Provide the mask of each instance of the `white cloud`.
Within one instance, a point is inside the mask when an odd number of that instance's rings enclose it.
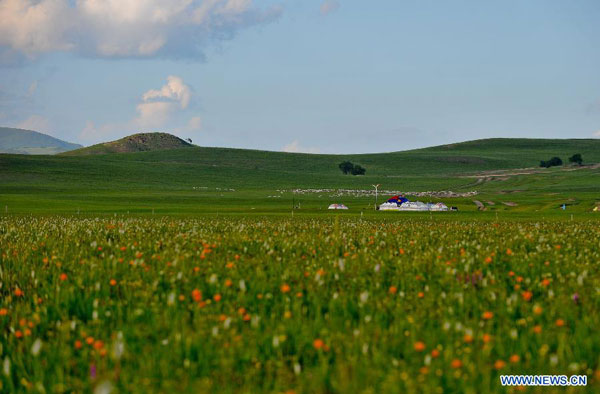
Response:
[[[594,138],[595,137],[599,137],[600,139],[600,130],[599,130],[593,133]]]
[[[20,53],[30,58],[42,53],[57,51],[66,51],[104,57],[202,57],[202,48],[211,40],[231,38],[238,30],[257,24],[267,23],[280,16],[282,7],[257,8],[251,0],[0,0],[0,58],[12,58],[13,53]]]
[[[294,153],[320,153],[320,149],[315,147],[306,148],[301,146],[298,140],[294,140],[294,141],[282,147],[281,149],[283,152]]]
[[[335,0],[326,0],[324,1],[323,1],[320,7],[320,13],[323,15],[327,15],[337,10],[340,6],[340,5],[339,1]]]
[[[125,133],[156,131],[165,127],[177,113],[188,108],[193,95],[192,89],[179,76],[169,76],[165,85],[158,89],[151,89],[142,94],[141,100],[136,107],[137,115],[128,121],[119,123],[109,123],[97,126],[92,121],[88,121],[79,135],[81,141],[87,143],[94,143],[121,136]],[[201,126],[201,118],[197,116],[191,118],[184,129],[172,129],[172,131],[192,131],[199,130]]]
[[[134,122],[138,126],[145,129],[159,128],[165,125],[173,112],[179,108],[184,110],[188,107],[192,94],[192,89],[179,77],[170,75],[167,79],[167,84],[157,90],[152,89],[142,95],[142,102],[138,104],[137,109],[138,115]]]
[[[48,119],[40,115],[34,114],[29,117],[16,125],[17,128],[36,131],[40,132],[45,133],[49,132],[51,128],[50,123]]]
[[[192,94],[190,87],[186,85],[180,77],[174,76],[169,76],[167,79],[167,84],[158,90],[148,90],[142,97],[143,101],[146,102],[151,101],[155,99],[179,102],[182,109],[187,108]]]

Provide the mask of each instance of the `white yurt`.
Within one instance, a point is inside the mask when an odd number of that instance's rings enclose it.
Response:
[[[430,212],[431,211],[448,211],[449,209],[446,205],[440,202],[441,203],[432,204],[428,204]]]
[[[379,210],[386,211],[387,211],[391,210],[396,211],[399,209],[399,205],[395,202],[386,202],[384,203],[379,205]]]
[[[343,204],[332,204],[327,208],[330,210],[348,210],[348,207]]]

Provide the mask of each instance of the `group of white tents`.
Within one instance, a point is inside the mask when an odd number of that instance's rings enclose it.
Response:
[[[411,201],[398,204],[393,202],[385,202],[379,206],[379,210],[386,211],[449,211],[449,208],[445,204],[441,203],[424,203],[419,201],[415,202],[409,202]]]
[[[424,203],[419,201],[413,202],[402,196],[397,195],[392,197],[378,207],[378,210],[385,211],[431,211],[438,212],[451,210],[446,205],[440,202],[438,203]],[[349,208],[343,204],[331,204],[327,209],[334,210],[346,210]]]

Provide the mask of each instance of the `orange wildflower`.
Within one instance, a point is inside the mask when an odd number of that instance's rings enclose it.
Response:
[[[8,310],[5,308],[1,308],[0,311],[0,316],[4,316],[8,314]]]
[[[16,288],[14,291],[15,296],[17,297],[21,297],[25,294],[24,293],[20,288]]]
[[[194,289],[191,294],[194,301],[196,302],[200,302],[202,299],[202,294],[200,290],[196,289]]]
[[[323,340],[319,339],[315,339],[313,342],[313,347],[318,350],[321,350],[319,349],[323,348],[324,344]]]
[[[534,333],[539,334],[542,332],[542,327],[539,325],[537,325],[533,327],[533,329]]]
[[[493,313],[490,311],[485,311],[482,316],[484,320],[489,320],[493,318]]]
[[[104,347],[104,343],[100,340],[96,340],[93,345],[93,347],[97,350],[99,350],[103,348]]]
[[[61,273],[59,277],[60,280],[62,281],[66,281],[68,277],[66,273]]]
[[[514,355],[511,355],[509,361],[512,363],[518,363],[520,360],[520,356],[516,354],[512,354]]]
[[[546,287],[550,284],[550,280],[548,278],[544,278],[541,282],[542,286]]]
[[[543,308],[541,306],[537,305],[535,306],[534,306],[533,310],[534,314],[539,315],[543,312]]]
[[[492,338],[491,335],[487,334],[484,334],[482,338],[482,339],[484,343],[488,343],[490,342]]]
[[[434,349],[431,351],[431,355],[434,359],[435,358],[439,357],[440,353],[438,349]]]
[[[513,251],[509,248],[506,250],[506,254],[509,255],[513,255]]]
[[[485,263],[486,263],[488,264],[492,262],[492,258],[488,256],[487,258],[486,256]]]
[[[245,308],[241,307],[238,310],[238,314],[243,315],[247,312],[246,311]]]
[[[115,286],[117,285],[117,281],[115,279],[111,279],[109,282],[109,283],[111,286]]]
[[[94,338],[90,336],[91,337],[87,337],[86,339],[86,343],[89,345],[92,345],[94,342]]]
[[[245,321],[249,321],[251,319],[251,315],[250,314],[246,314],[243,316],[243,320]]]
[[[419,341],[417,341],[416,343],[415,341],[414,347],[415,351],[420,352],[424,351],[426,347],[426,346],[423,342]]]
[[[467,334],[465,334],[463,338],[464,342],[467,343],[471,343],[473,341],[473,337],[471,335]]]
[[[559,318],[555,321],[555,325],[558,327],[563,327],[565,325],[565,321],[564,320]]]
[[[455,369],[461,368],[463,364],[462,365],[462,361],[458,359],[453,359],[451,363],[451,367]]]
[[[230,279],[226,279],[224,284],[225,284],[226,287],[231,287],[233,283]]]
[[[419,292],[418,294],[418,298],[423,298],[424,297],[424,293],[423,292]]]
[[[390,286],[389,291],[390,294],[396,294],[397,290],[397,287],[395,286]]]
[[[494,364],[494,368],[498,370],[502,369],[505,365],[506,363],[502,360],[497,360]]]
[[[291,289],[291,288],[287,283],[286,285],[285,283],[281,285],[280,289],[282,293],[288,293]]]
[[[216,294],[213,296],[213,300],[216,302],[219,302],[221,299],[222,298],[220,294]]]
[[[23,333],[19,330],[16,330],[15,332],[15,336],[18,338],[22,338],[23,337]]]
[[[526,301],[530,301],[533,295],[531,291],[523,291],[521,294],[523,299]]]
[[[75,349],[81,349],[82,345],[82,342],[80,340],[76,340],[74,344]]]

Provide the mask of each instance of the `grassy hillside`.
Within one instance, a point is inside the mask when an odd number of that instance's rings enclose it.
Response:
[[[106,212],[159,210],[163,212],[246,211],[252,206],[259,210],[289,211],[292,201],[301,201],[306,208],[320,209],[328,202],[347,202],[353,207],[366,207],[373,202],[371,197],[336,196],[329,192],[291,194],[290,189],[307,189],[336,188],[370,190],[373,183],[380,183],[382,189],[412,192],[435,190],[476,191],[484,194],[479,199],[496,201],[495,205],[486,206],[491,210],[551,209],[574,198],[582,210],[588,210],[600,194],[600,169],[590,166],[543,169],[538,167],[539,161],[558,155],[565,161],[573,153],[582,153],[585,163],[600,163],[600,140],[558,140],[488,139],[402,152],[355,155],[319,155],[218,148],[190,147],[179,149],[114,154],[41,156],[0,155],[0,208],[7,205],[17,211],[30,212],[37,210],[44,212],[84,210]],[[365,176],[342,175],[337,165],[345,159],[368,168]],[[447,201],[468,209],[477,209],[471,198]],[[500,175],[492,172],[530,167],[532,171],[506,171]],[[502,202],[518,204],[509,206]]]
[[[0,127],[0,153],[28,154],[41,155],[51,155],[79,148],[81,145],[70,143],[35,131],[13,128]]]
[[[131,135],[115,141],[97,144],[92,146],[79,149],[64,153],[64,155],[74,156],[106,154],[115,153],[128,153],[148,151],[165,150],[191,147],[191,144],[177,137],[167,133],[140,133]]]

